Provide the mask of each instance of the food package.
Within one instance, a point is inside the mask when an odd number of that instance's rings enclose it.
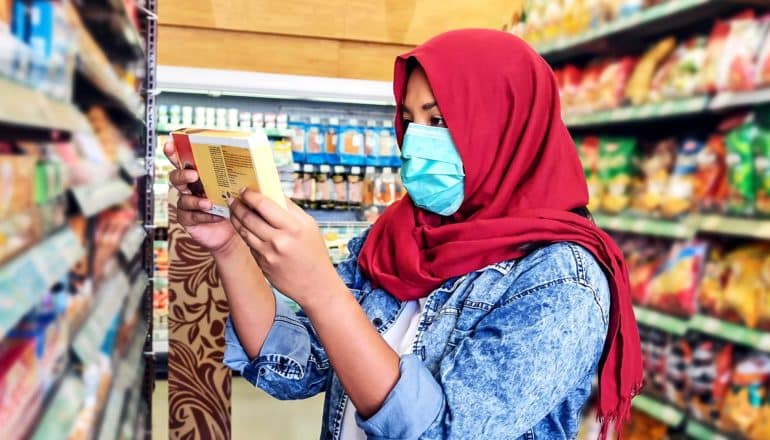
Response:
[[[648,285],[649,305],[671,314],[679,316],[689,317],[695,314],[697,307],[697,290],[703,270],[704,262],[708,246],[704,242],[691,241],[676,244],[672,247],[668,258]]]
[[[770,252],[770,248],[764,245],[757,244],[742,247],[735,250],[728,255],[728,276],[724,291],[723,314],[724,318],[752,328],[757,326],[759,318],[759,307],[758,302],[765,287],[761,278],[762,266],[766,257]]]
[[[739,362],[732,373],[732,389],[728,392],[723,405],[720,421],[720,428],[728,433],[742,434],[749,432],[758,419],[763,400],[767,397],[767,383],[770,376],[770,359],[765,355],[755,354]]]
[[[630,201],[629,192],[633,170],[633,157],[635,153],[636,141],[632,138],[602,138],[600,142],[599,167],[599,176],[602,183],[603,193],[601,197],[601,206],[604,211],[614,214],[619,213],[627,207]]]
[[[765,216],[770,216],[770,129],[762,128],[758,133],[753,143],[754,160],[754,164],[756,184],[756,210],[758,214]]]
[[[665,391],[666,399],[681,408],[686,407],[689,388],[688,366],[692,363],[693,357],[693,349],[690,342],[685,338],[677,338],[668,347],[666,358],[666,374]]]
[[[581,139],[576,139],[576,143],[583,168],[589,192],[589,198],[588,209],[593,212],[597,211],[600,205],[600,201],[602,189],[602,183],[599,174],[598,166],[599,158],[599,148],[600,142],[598,137],[594,136],[587,136]]]
[[[695,180],[696,185],[695,198],[699,210],[704,212],[715,211],[723,211],[725,206],[728,193],[725,135],[718,133],[711,135],[697,157],[697,170]]]
[[[673,37],[667,37],[657,43],[645,52],[637,64],[628,82],[626,89],[625,96],[635,105],[639,105],[643,103],[648,99],[651,82],[653,77],[659,66],[675,48],[677,40]]]
[[[633,301],[637,304],[646,305],[648,301],[648,285],[662,263],[666,253],[667,243],[660,240],[648,237],[640,237],[630,240],[624,241],[621,245],[629,270],[629,278]]]
[[[770,398],[766,398],[765,402],[760,408],[756,419],[752,426],[748,429],[747,436],[748,440],[765,440],[770,438]],[[765,395],[766,396],[770,395],[770,390],[766,390]]]
[[[720,409],[729,389],[733,359],[733,345],[708,338],[699,339],[694,345],[692,360],[688,367],[688,373],[690,388],[689,408],[693,416],[697,419],[704,422],[710,422],[718,419]]]
[[[752,123],[746,123],[728,133],[726,140],[727,152],[728,180],[729,185],[727,207],[728,212],[735,214],[751,215],[754,211],[754,205],[756,193],[755,188],[755,174],[752,144],[758,133],[757,127]]]
[[[599,99],[600,93],[600,79],[603,71],[608,64],[606,61],[600,60],[591,63],[583,72],[580,84],[576,92],[574,103],[574,111],[581,113],[585,113],[597,110],[601,107]]]
[[[625,440],[663,440],[668,438],[668,429],[667,425],[640,411],[632,410],[629,423],[623,424],[622,437]],[[599,437],[593,437],[594,439]]]
[[[675,164],[676,146],[676,142],[674,138],[669,138],[656,143],[651,154],[642,160],[640,166],[642,176],[642,181],[638,192],[634,198],[633,205],[634,210],[644,214],[651,214],[657,211],[663,200],[669,181],[670,175]]]
[[[640,326],[639,331],[641,343],[645,388],[645,392],[653,396],[657,396],[661,397],[665,396],[666,381],[667,355],[672,342],[673,336],[658,329]]]
[[[767,86],[770,85],[770,31],[767,31],[764,42],[758,56],[755,81],[757,87]]]
[[[599,76],[597,87],[597,100],[598,108],[603,109],[617,108],[623,103],[626,85],[637,61],[634,57],[626,56],[618,60],[608,63]]]
[[[705,62],[706,57],[707,39],[699,36],[690,39],[680,45],[656,74],[653,80],[652,93],[664,100],[693,96],[700,87],[700,82],[702,78],[701,70]]]
[[[563,109],[568,110],[573,108],[578,102],[578,94],[580,89],[580,85],[582,81],[582,71],[573,65],[569,65],[560,70],[561,74],[560,90],[561,96],[561,104]]]
[[[722,90],[742,91],[754,89],[757,64],[757,56],[767,30],[768,19],[755,19],[751,17],[732,19],[729,23],[730,30],[726,41],[722,59],[719,68],[717,78],[717,89]]]
[[[729,273],[729,265],[724,252],[721,246],[712,245],[710,248],[708,259],[705,265],[698,296],[698,300],[700,311],[707,315],[719,317],[723,316],[724,302],[724,289]]]
[[[717,79],[720,65],[724,56],[725,45],[730,31],[730,27],[727,21],[717,21],[714,25],[708,39],[705,58],[698,89],[698,93],[713,93],[717,91]]]
[[[664,193],[661,209],[663,216],[673,218],[693,211],[695,207],[697,182],[697,159],[701,151],[705,150],[704,143],[692,138],[688,138],[683,141],[679,148],[674,169]]]
[[[758,328],[764,331],[770,331],[770,254],[765,257],[760,270],[761,275],[760,276],[763,287],[760,292],[758,303]]]

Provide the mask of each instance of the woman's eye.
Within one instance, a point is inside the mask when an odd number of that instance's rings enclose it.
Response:
[[[431,120],[431,126],[438,127],[443,127],[445,126],[444,119],[441,117],[432,117]]]

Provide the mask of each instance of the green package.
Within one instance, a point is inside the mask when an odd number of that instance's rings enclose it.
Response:
[[[598,170],[604,193],[601,199],[601,206],[604,211],[613,214],[619,213],[627,207],[630,201],[629,193],[632,179],[636,140],[632,138],[622,138],[608,137],[600,139]]]
[[[762,128],[756,137],[753,143],[754,161],[756,188],[756,209],[757,213],[766,216],[770,215],[770,130]]]
[[[752,123],[747,123],[729,132],[726,138],[728,178],[729,188],[728,192],[727,209],[730,214],[747,215],[752,215],[755,211],[756,186],[753,147],[753,143],[759,133],[758,127]]]

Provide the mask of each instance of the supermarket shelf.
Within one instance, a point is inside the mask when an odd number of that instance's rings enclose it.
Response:
[[[129,161],[124,161],[120,163],[121,170],[132,180],[138,178],[148,175],[143,158],[136,158],[135,160]]]
[[[119,247],[119,252],[126,261],[132,261],[139,251],[147,235],[147,234],[143,227],[139,224],[136,224],[126,232]]]
[[[754,219],[730,217],[718,215],[696,214],[681,219],[677,221],[640,218],[622,214],[616,216],[601,214],[594,214],[594,219],[599,227],[612,231],[634,233],[678,239],[689,239],[700,233],[708,233],[739,236],[763,239],[770,239],[770,219]]]
[[[80,13],[87,25],[91,34],[100,45],[106,54],[110,54],[110,59],[118,57],[122,60],[137,60],[143,58],[145,54],[144,43],[138,31],[129,18],[122,3],[106,8],[96,2],[86,0],[80,9]]]
[[[157,128],[157,134],[168,134],[174,131],[184,128],[205,128],[215,130],[238,130],[240,129],[221,127],[198,127],[194,125],[189,127],[184,126],[183,124],[167,125],[165,124],[161,125],[159,124]],[[292,137],[292,133],[290,129],[282,128],[268,128],[264,129],[266,136],[273,139],[280,139]]]
[[[694,330],[717,337],[728,340],[735,343],[751,347],[761,351],[770,352],[770,332],[763,332],[727,322],[711,317],[703,315],[696,315],[689,321],[689,327]]]
[[[143,272],[135,281],[131,287],[127,298],[123,316],[124,321],[129,318],[131,314],[137,310],[149,281],[147,274]]]
[[[729,437],[713,430],[707,426],[693,420],[688,420],[685,431],[686,435],[690,438],[697,440],[729,440]]]
[[[47,238],[7,264],[0,269],[0,292],[4,292],[0,299],[0,339],[13,328],[26,313],[39,303],[45,293],[57,282],[68,273],[70,269],[85,253],[81,243],[68,226]]]
[[[770,103],[770,88],[766,88],[762,89],[742,92],[721,92],[714,97],[709,104],[709,109],[715,111],[724,109],[754,105],[766,103]]]
[[[83,364],[93,363],[98,361],[101,345],[114,318],[119,313],[124,300],[129,292],[129,283],[123,271],[118,271],[116,275],[103,282],[96,296],[96,303],[87,316],[85,321],[75,333],[72,344],[73,351]]]
[[[685,414],[678,409],[670,405],[661,402],[648,396],[642,394],[635,397],[632,402],[632,406],[636,409],[645,413],[671,427],[677,427],[681,425],[685,418]]]
[[[655,310],[634,306],[634,311],[636,318],[639,323],[665,331],[665,332],[681,336],[688,330],[689,324],[688,320],[676,317],[655,311]]]
[[[698,218],[698,231],[703,232],[749,237],[764,239],[770,239],[770,219],[751,219],[728,217],[713,215],[700,215]]]
[[[632,122],[649,121],[685,115],[701,113],[709,107],[709,96],[697,96],[689,98],[637,106],[624,107],[616,109],[604,110],[577,115],[566,115],[563,120],[569,128],[577,128],[619,124]]]
[[[676,335],[682,335],[689,331],[694,331],[720,338],[761,351],[770,353],[770,332],[764,332],[728,322],[702,314],[698,314],[689,319],[676,317],[641,306],[634,306],[634,312],[639,323]]]
[[[88,218],[108,208],[124,202],[132,195],[134,191],[133,187],[120,180],[114,180],[104,183],[99,183],[79,186],[75,187],[70,190],[82,214]]]
[[[49,404],[43,409],[44,413],[42,418],[36,428],[31,440],[48,440],[58,438],[65,438],[72,429],[74,425],[75,419],[81,408],[84,402],[85,394],[85,387],[82,381],[72,373],[66,373],[58,387],[53,392],[53,396]]]
[[[111,107],[118,108],[131,122],[142,125],[144,112],[142,101],[137,93],[127,84],[121,80],[109,65],[104,66],[95,58],[85,53],[81,53],[77,61],[77,75],[86,84],[92,86],[83,94],[92,100],[100,95],[103,99],[98,101],[103,104],[109,103]]]
[[[0,76],[0,94],[3,98],[0,102],[0,124],[7,125],[14,125],[43,130],[57,130],[67,132],[73,132],[85,130],[90,130],[90,126],[80,111],[72,104],[50,98],[40,92],[22,85]],[[26,105],[17,105],[22,102]]]
[[[612,42],[619,39],[640,40],[644,37],[658,35],[662,35],[698,22],[709,20],[722,15],[735,6],[746,5],[761,5],[761,1],[741,0],[678,0],[663,3],[646,9],[642,11],[600,26],[577,36],[564,38],[551,43],[543,44],[535,48],[549,62],[559,62],[589,54],[596,54],[608,52],[613,46]]]
[[[620,232],[627,232],[680,239],[688,239],[695,236],[696,230],[693,226],[691,221],[686,220],[677,222],[653,219],[648,219],[621,215],[619,216],[609,216],[601,214],[594,214],[594,219],[597,225],[601,228]]]

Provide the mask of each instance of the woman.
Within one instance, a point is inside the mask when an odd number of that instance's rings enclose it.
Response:
[[[255,385],[280,399],[302,399],[326,391],[322,439],[441,439],[575,438],[582,408],[591,393],[591,380],[599,366],[599,414],[606,431],[611,422],[627,418],[630,401],[642,383],[639,341],[629,297],[627,275],[621,254],[610,238],[586,218],[587,189],[575,147],[561,119],[557,87],[548,65],[518,38],[498,31],[464,30],[442,34],[396,60],[394,82],[397,134],[404,162],[402,174],[409,196],[388,209],[369,231],[349,244],[351,257],[334,270],[314,220],[292,204],[286,213],[260,194],[247,190],[231,203],[230,222],[202,213],[211,202],[190,196],[186,185],[198,179],[194,170],[175,170],[170,179],[180,191],[178,218],[190,234],[213,253],[230,305],[225,363]],[[274,295],[265,279],[276,289],[299,304],[303,311],[296,314]],[[176,162],[173,145],[166,145],[166,153]]]

